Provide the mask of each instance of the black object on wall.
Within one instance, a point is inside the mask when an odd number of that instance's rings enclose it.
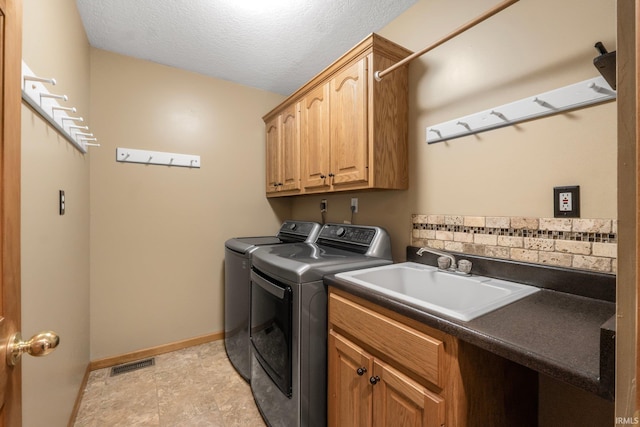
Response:
[[[594,65],[605,79],[610,86],[615,90],[616,88],[616,51],[609,52],[599,40],[594,46],[600,54],[593,61]]]

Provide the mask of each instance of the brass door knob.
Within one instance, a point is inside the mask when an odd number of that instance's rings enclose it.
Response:
[[[10,366],[15,366],[21,358],[22,354],[26,352],[31,355],[38,357],[45,356],[53,351],[58,346],[60,339],[58,335],[51,331],[44,331],[33,336],[27,342],[23,341],[20,333],[18,332],[12,336],[7,345],[7,364]]]

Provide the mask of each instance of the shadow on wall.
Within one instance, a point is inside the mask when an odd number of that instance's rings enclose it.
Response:
[[[410,93],[410,105],[414,107],[419,106],[415,99],[439,99],[444,102],[437,104],[430,104],[428,108],[416,109],[418,115],[428,115],[432,112],[451,107],[456,107],[462,105],[470,99],[484,99],[498,91],[506,92],[514,88],[521,88],[533,83],[545,80],[545,76],[554,75],[559,75],[569,69],[579,69],[586,64],[591,64],[596,55],[593,51],[586,51],[583,53],[565,58],[561,61],[541,64],[538,68],[527,70],[527,74],[514,75],[512,79],[496,81],[486,80],[493,84],[483,85],[476,85],[474,90],[466,91],[458,97],[439,97],[430,96],[428,92],[420,94],[414,92]],[[425,66],[424,62],[416,61],[411,65],[409,77],[414,88],[419,86],[420,79],[428,79],[430,70],[432,75],[442,72],[443,67],[439,67],[437,61]],[[594,69],[593,77],[598,76],[598,72]],[[515,99],[508,99],[505,103],[517,100]],[[551,90],[557,87],[551,87],[545,90]],[[452,57],[451,62],[456,60]],[[567,82],[571,84],[576,82]]]
[[[277,198],[269,198],[268,201],[271,208],[280,222],[281,223],[288,219],[292,219],[292,202],[291,197],[281,197]]]

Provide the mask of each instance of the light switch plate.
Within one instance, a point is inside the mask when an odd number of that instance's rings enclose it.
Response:
[[[554,217],[557,218],[567,217],[576,218],[580,217],[580,207],[579,186],[566,186],[564,187],[554,187]]]
[[[59,190],[59,215],[64,215],[65,213],[66,205],[65,194],[64,190]]]

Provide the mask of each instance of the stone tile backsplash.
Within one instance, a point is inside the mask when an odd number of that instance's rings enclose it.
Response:
[[[412,230],[411,245],[419,247],[426,246],[449,251],[542,264],[574,268],[615,274],[617,269],[617,220],[606,219],[556,218],[503,217],[464,216],[448,215],[423,215],[413,214],[412,219]]]

